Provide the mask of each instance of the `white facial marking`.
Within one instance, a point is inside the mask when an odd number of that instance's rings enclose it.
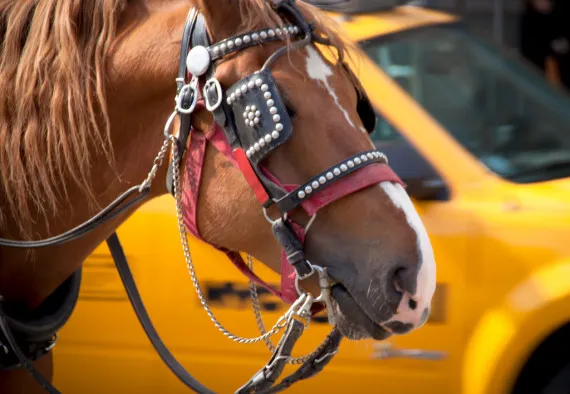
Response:
[[[399,321],[403,323],[412,323],[417,329],[420,324],[420,321],[425,309],[429,308],[436,286],[436,268],[434,254],[429,237],[420,217],[408,195],[400,184],[389,182],[383,182],[379,185],[389,197],[396,207],[403,210],[406,216],[408,223],[417,234],[417,243],[421,259],[421,266],[417,278],[417,287],[415,295],[405,292],[398,308],[398,313],[393,316],[389,321]],[[409,305],[410,299],[414,300],[417,304],[416,308],[411,309]]]
[[[363,133],[367,134],[368,132],[368,130],[365,130],[367,129],[361,126],[360,129]]]
[[[308,45],[306,49],[308,53],[307,62],[307,72],[310,78],[320,81],[324,84],[329,93],[333,98],[338,107],[343,113],[348,123],[354,128],[355,126],[346,110],[340,105],[339,100],[333,88],[328,84],[328,77],[334,76],[331,69],[312,45]]]

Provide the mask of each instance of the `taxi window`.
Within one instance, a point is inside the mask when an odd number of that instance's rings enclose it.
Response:
[[[414,98],[465,148],[495,173],[516,182],[531,182],[570,176],[570,100],[568,96],[550,86],[546,79],[515,58],[502,52],[459,27],[442,25],[426,27],[391,36],[381,37],[361,43],[362,48],[375,63]]]

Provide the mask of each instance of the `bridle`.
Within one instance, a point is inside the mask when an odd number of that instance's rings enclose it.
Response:
[[[347,158],[300,185],[284,185],[261,165],[264,159],[293,135],[292,123],[270,69],[271,65],[290,48],[300,48],[315,42],[328,45],[327,40],[317,35],[292,0],[274,1],[275,10],[290,20],[290,24],[243,34],[212,44],[203,18],[197,9],[192,8],[188,16],[182,40],[175,109],[165,124],[165,140],[146,179],[139,185],[130,188],[98,214],[75,228],[55,237],[37,241],[17,241],[0,239],[0,246],[20,248],[37,248],[62,244],[78,238],[145,199],[149,194],[152,183],[170,148],[172,153],[167,178],[167,188],[175,198],[181,243],[192,281],[202,305],[218,329],[231,339],[240,343],[265,342],[273,353],[269,362],[244,385],[236,393],[280,392],[296,382],[313,376],[322,370],[337,352],[342,336],[335,327],[320,346],[307,357],[291,358],[292,349],[308,324],[312,314],[328,306],[330,324],[334,325],[330,296],[331,281],[324,268],[311,264],[304,255],[303,244],[304,238],[319,209],[363,188],[388,180],[401,182],[388,166],[386,156],[375,150],[365,151]],[[269,286],[253,273],[251,258],[245,263],[239,253],[214,246],[223,251],[249,277],[254,311],[262,335],[255,338],[243,338],[233,335],[220,324],[208,306],[199,285],[188,246],[186,228],[199,238],[195,216],[202,162],[207,141],[211,143],[241,170],[262,206],[266,218],[283,250],[282,279],[281,293]],[[57,304],[45,325],[45,316],[22,319],[0,298],[0,369],[25,368],[49,393],[59,393],[35,368],[31,363],[51,351],[57,340],[56,332],[66,323],[78,299],[81,268],[54,292],[53,304]],[[180,380],[196,392],[205,393],[213,392],[193,378],[171,354],[156,332],[142,302],[117,234],[113,232],[107,242],[130,301],[149,339],[165,363]],[[250,47],[283,39],[288,43],[269,57],[261,69],[224,90],[215,75],[217,61],[228,55]],[[262,285],[292,305],[270,330],[266,330],[261,319],[255,284]],[[215,122],[210,133],[192,133],[191,115],[198,109],[206,109],[213,114]],[[374,130],[376,116],[362,89],[357,89],[359,98],[357,110],[368,133]],[[322,294],[316,298],[300,289],[299,281],[317,274]],[[311,219],[304,228],[291,220],[288,214],[299,207],[303,208]],[[297,371],[273,387],[287,363],[302,364]],[[276,205],[281,216],[272,220],[266,211]],[[283,330],[284,334],[276,347],[271,343],[270,337]],[[170,133],[176,116],[181,121],[177,134]],[[185,179],[179,174],[184,155],[186,159]],[[184,206],[194,213],[185,218]]]

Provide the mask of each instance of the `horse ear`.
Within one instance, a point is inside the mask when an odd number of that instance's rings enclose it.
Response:
[[[240,10],[240,0],[198,0],[196,3],[200,11],[206,20],[209,32],[214,42],[222,40],[235,34],[241,23],[242,14]]]

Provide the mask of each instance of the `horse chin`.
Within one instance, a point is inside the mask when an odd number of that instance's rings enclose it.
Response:
[[[338,328],[344,337],[353,340],[367,339],[371,338],[375,340],[385,340],[393,334],[383,328],[369,317],[349,293],[343,285],[337,284],[331,288],[333,314],[334,314]]]

